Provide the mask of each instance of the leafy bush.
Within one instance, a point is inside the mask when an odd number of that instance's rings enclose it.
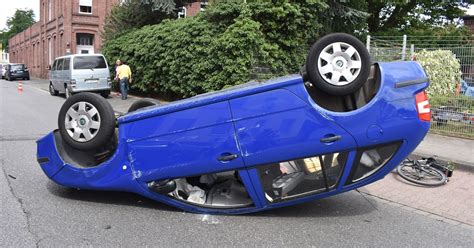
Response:
[[[250,80],[255,67],[265,67],[274,75],[280,75],[298,71],[304,61],[309,44],[315,40],[319,27],[317,13],[326,6],[319,0],[296,1],[297,3],[276,0],[272,1],[257,1],[246,3],[240,1],[224,0],[214,2],[207,11],[195,17],[173,20],[166,20],[159,24],[143,27],[106,41],[102,51],[110,62],[120,58],[128,62],[134,73],[134,81],[132,87],[146,93],[172,93],[180,97],[186,97],[209,91],[219,90],[225,87],[243,83]]]
[[[417,60],[422,66],[428,75],[430,82],[430,86],[427,91],[431,95],[451,95],[455,92],[456,86],[461,80],[461,75],[460,64],[453,53],[448,50],[439,50],[431,51],[423,50],[415,55]]]

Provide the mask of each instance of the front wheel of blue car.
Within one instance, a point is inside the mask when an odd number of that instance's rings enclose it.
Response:
[[[61,136],[66,143],[72,147],[81,150],[89,150],[96,149],[105,145],[111,138],[115,130],[115,119],[114,112],[110,104],[103,98],[96,94],[90,93],[80,93],[72,96],[67,99],[61,108],[59,113],[58,122],[59,129]]]
[[[350,35],[342,33],[334,33],[323,37],[316,42],[311,48],[308,55],[306,63],[306,73],[311,83],[324,92],[334,95],[347,95],[355,92],[365,83],[369,76],[370,72],[371,63],[369,54],[363,43],[356,38]]]

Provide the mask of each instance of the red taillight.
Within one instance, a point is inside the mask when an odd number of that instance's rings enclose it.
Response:
[[[429,102],[427,94],[425,91],[422,91],[415,95],[416,101],[417,109],[420,120],[425,121],[430,121],[431,119],[431,114]]]

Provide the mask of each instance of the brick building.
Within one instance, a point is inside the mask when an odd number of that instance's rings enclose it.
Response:
[[[48,71],[48,65],[52,64],[55,58],[70,53],[99,53],[102,41],[100,35],[105,18],[112,8],[120,0],[39,0],[40,8],[40,17],[39,21],[9,40],[9,47],[10,61],[16,63],[25,63],[30,69],[30,73],[35,77],[46,78]]]
[[[197,15],[200,11],[204,11],[204,10],[208,5],[208,1],[206,0],[202,0],[204,1],[197,1],[189,4],[184,7],[180,8],[178,14],[178,18],[191,17]]]
[[[465,16],[461,18],[464,20],[464,25],[470,30],[473,35],[474,33],[474,16],[472,15],[468,15],[470,16]]]

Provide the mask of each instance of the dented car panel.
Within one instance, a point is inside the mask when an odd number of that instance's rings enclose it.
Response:
[[[276,79],[263,83],[255,83],[191,98],[166,105],[148,107],[118,118],[118,141],[112,157],[92,167],[84,166],[88,161],[78,163],[58,134],[55,130],[38,141],[37,157],[43,170],[53,182],[69,187],[98,190],[111,190],[132,192],[191,212],[225,214],[234,214],[252,212],[286,206],[326,197],[354,189],[381,179],[413,151],[429,130],[429,122],[420,120],[414,95],[425,89],[429,83],[422,68],[414,62],[379,63],[380,77],[380,88],[374,97],[363,107],[347,112],[330,111],[318,105],[308,93],[302,77],[295,75]]]

